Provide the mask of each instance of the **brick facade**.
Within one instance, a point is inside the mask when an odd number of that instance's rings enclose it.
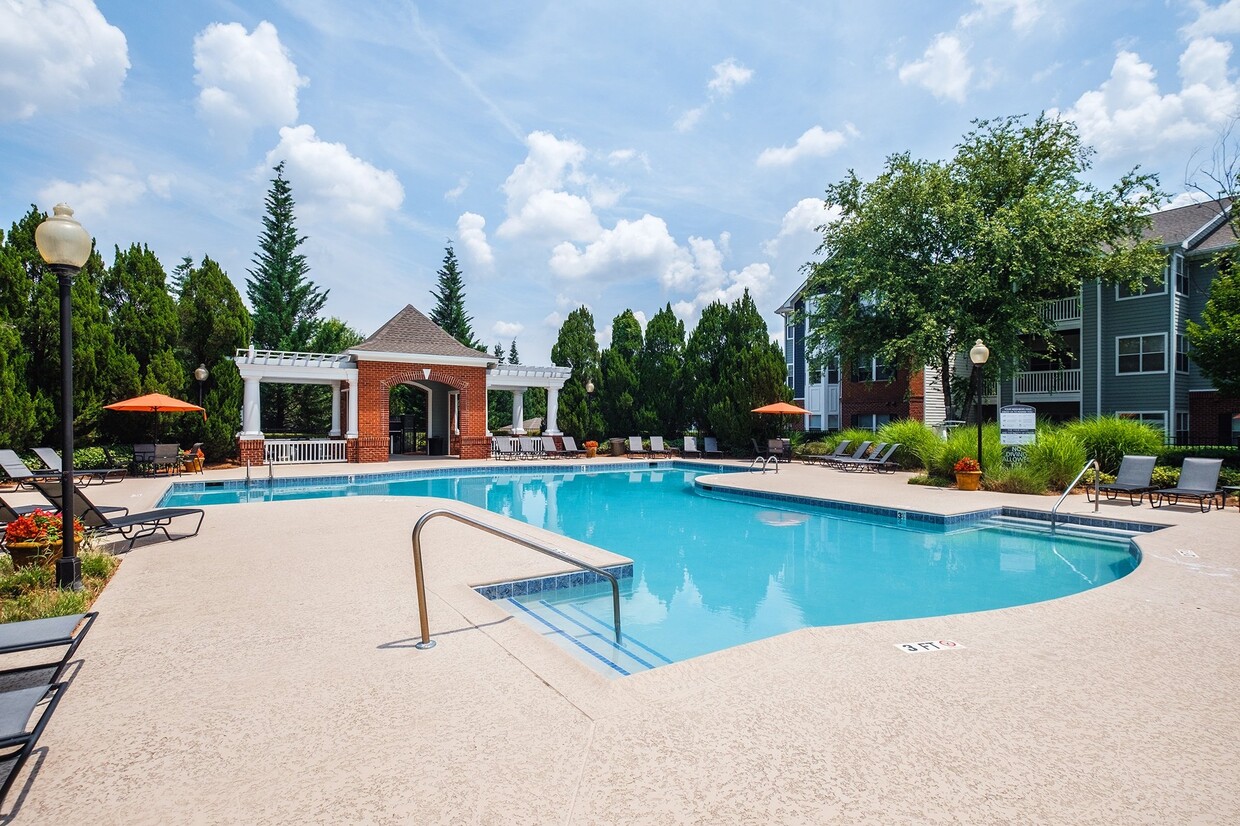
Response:
[[[892,420],[910,417],[920,419],[924,416],[924,373],[920,371],[910,377],[908,370],[898,370],[893,381],[859,382],[843,379],[840,390],[840,429],[853,427],[853,417],[857,415],[887,415]]]
[[[463,459],[484,459],[490,457],[490,442],[486,435],[486,368],[476,366],[438,365],[415,363],[398,363],[358,360],[357,440],[349,445],[349,462],[383,462],[389,459],[389,405],[391,389],[399,384],[428,381],[441,383],[459,391],[459,433],[451,436],[449,452],[458,455]],[[430,369],[429,377],[423,372]]]
[[[1189,414],[1190,440],[1192,444],[1204,445],[1215,444],[1233,444],[1232,418],[1240,412],[1240,398],[1223,396],[1216,390],[1189,393]]]
[[[264,441],[260,439],[238,440],[240,461],[243,466],[248,462],[250,465],[259,466],[264,464]]]

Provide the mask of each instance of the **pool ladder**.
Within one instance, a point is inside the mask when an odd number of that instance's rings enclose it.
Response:
[[[419,615],[421,639],[414,647],[422,650],[434,647],[435,643],[430,637],[422,558],[421,532],[425,525],[434,518],[445,517],[515,543],[574,566],[594,573],[608,580],[612,591],[615,641],[618,646],[622,644],[619,589],[617,579],[612,573],[567,555],[557,549],[531,539],[526,538],[454,511],[437,507],[425,513],[416,522],[412,532],[412,547]]]
[[[252,480],[251,475],[251,460],[247,459],[246,464],[246,474],[245,483],[247,490],[251,485]],[[274,478],[273,463],[267,463],[268,475],[268,487],[273,486]]]
[[[773,455],[767,456],[758,456],[753,459],[749,467],[749,471],[753,472],[760,469],[762,473],[766,472],[768,465],[774,465],[775,471],[778,474],[779,466],[779,461],[777,456]]]
[[[1051,529],[1053,533],[1056,527],[1056,517],[1058,509],[1065,499],[1085,474],[1092,468],[1095,472],[1093,481],[1094,491],[1094,508],[1095,514],[1099,509],[1098,496],[1100,465],[1096,459],[1090,459],[1073,481],[1068,485],[1051,510]]]

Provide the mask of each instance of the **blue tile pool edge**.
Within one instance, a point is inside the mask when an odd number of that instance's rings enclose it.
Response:
[[[472,587],[474,591],[489,600],[498,600],[578,587],[591,584],[606,582],[605,578],[591,571],[579,571],[561,574],[517,580]],[[608,566],[602,566],[601,570],[610,573],[619,580],[633,578],[634,566],[632,562]]]

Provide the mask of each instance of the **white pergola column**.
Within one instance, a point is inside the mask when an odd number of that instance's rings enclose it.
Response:
[[[341,433],[340,421],[341,405],[341,382],[333,382],[331,386],[332,390],[331,413],[331,428],[329,432],[329,437],[334,438],[340,437]]]
[[[241,438],[248,439],[263,439],[263,434],[261,430],[261,407],[260,380],[256,378],[245,378],[243,386],[243,420]]]
[[[511,434],[516,435],[524,435],[526,432],[523,427],[524,415],[523,398],[524,394],[524,388],[513,391]]]
[[[561,435],[557,425],[558,403],[558,397],[559,389],[553,387],[547,389],[547,415],[546,426],[543,432],[547,435]]]
[[[346,438],[351,439],[358,439],[358,395],[357,388],[351,383],[348,392],[348,420],[346,434]]]

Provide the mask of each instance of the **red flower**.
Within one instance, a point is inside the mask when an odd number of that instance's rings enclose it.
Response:
[[[20,516],[6,525],[5,542],[31,542],[46,544],[59,542],[61,537],[62,519],[60,514],[38,509],[31,513]],[[83,529],[80,520],[74,519],[75,534],[80,534]]]
[[[958,473],[975,472],[980,471],[980,466],[977,460],[969,456],[965,456],[958,461],[954,466],[954,471]]]

